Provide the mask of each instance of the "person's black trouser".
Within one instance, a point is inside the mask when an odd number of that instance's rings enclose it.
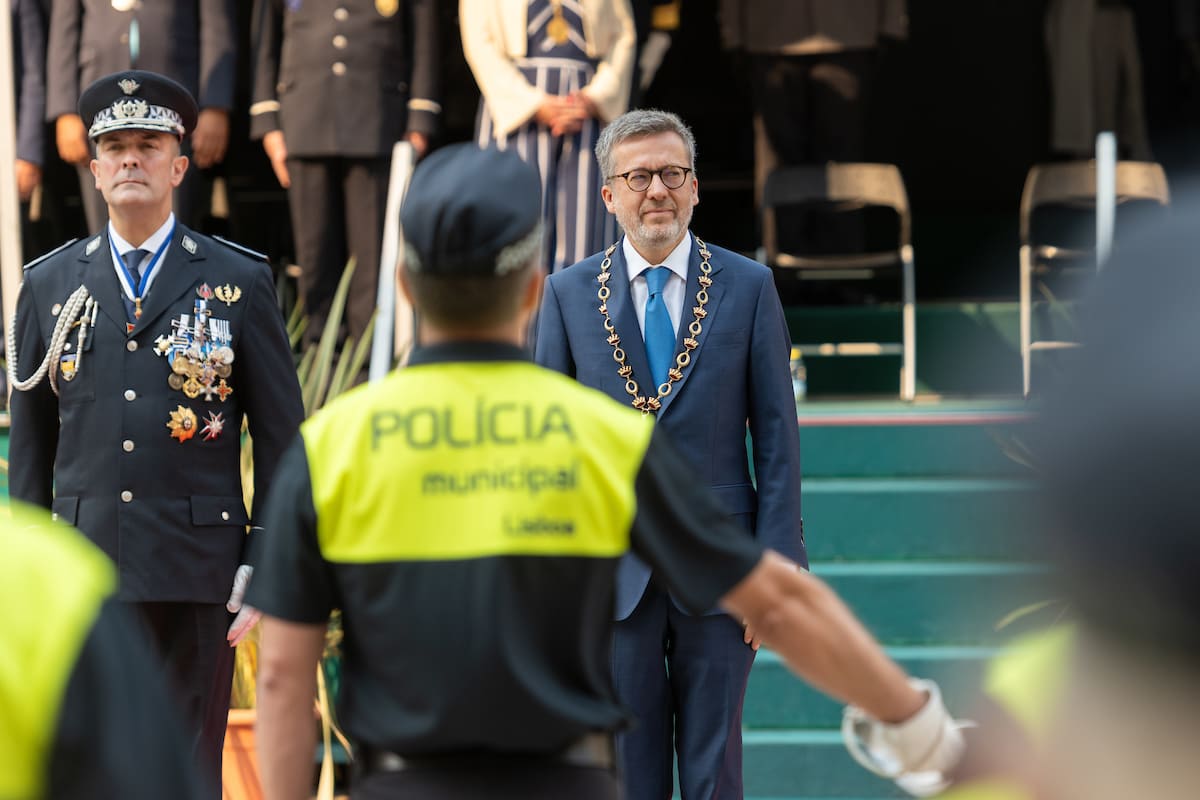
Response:
[[[444,765],[421,765],[398,771],[369,771],[354,780],[349,796],[354,800],[561,800],[620,800],[620,782],[613,770],[559,763],[542,758],[496,756],[453,760]]]

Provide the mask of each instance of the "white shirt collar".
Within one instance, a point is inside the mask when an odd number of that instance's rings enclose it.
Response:
[[[139,245],[129,243],[116,232],[110,219],[108,226],[108,234],[117,251],[122,257],[131,250],[139,248],[152,253],[156,252],[168,235],[175,223],[174,212],[170,212],[165,222],[144,242]]]
[[[622,250],[626,261],[628,277],[630,283],[647,269],[658,266],[665,266],[686,283],[688,266],[691,252],[691,244],[692,238],[690,232],[686,232],[681,240],[661,264],[651,264],[635,249],[626,235],[622,239]]]

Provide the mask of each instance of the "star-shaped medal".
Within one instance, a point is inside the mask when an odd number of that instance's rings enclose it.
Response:
[[[166,425],[171,431],[171,437],[176,439],[182,443],[195,435],[198,422],[196,415],[191,409],[179,405],[176,410],[170,412],[170,420]]]
[[[217,438],[223,430],[224,425],[223,414],[210,411],[208,415],[205,419],[205,425],[201,430],[204,440],[211,440]]]

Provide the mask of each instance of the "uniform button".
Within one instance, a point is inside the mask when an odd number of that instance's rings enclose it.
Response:
[[[222,511],[221,513],[221,517],[223,521],[227,521],[230,519],[230,515],[228,511]]]
[[[132,401],[136,399],[137,395],[135,391],[131,389],[127,389],[124,393],[124,398],[128,401]]]
[[[57,521],[59,520],[59,516],[58,512],[53,512],[52,515],[52,521]]]
[[[338,49],[345,49],[348,43],[347,38],[343,35],[339,34],[334,37],[332,41],[333,46]]]
[[[127,351],[132,352],[136,351],[138,348],[138,344],[136,340],[129,340],[126,345]]]
[[[135,445],[133,441],[128,439],[123,441],[122,447],[125,452],[131,452],[135,449]]]
[[[64,351],[70,351],[72,348],[72,343],[68,342],[65,342],[63,346]]]
[[[126,490],[121,492],[121,500],[126,503],[132,502],[133,497],[132,491]]]
[[[332,65],[331,69],[334,75],[341,76],[345,74],[346,70],[346,65],[342,62],[336,62]]]
[[[333,13],[334,19],[340,22],[346,21],[349,17],[349,13],[345,7],[338,7]]]
[[[62,308],[61,304],[57,303],[52,306],[51,311],[52,316],[58,316]]]

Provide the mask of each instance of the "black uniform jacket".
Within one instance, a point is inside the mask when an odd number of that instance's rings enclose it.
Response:
[[[279,0],[255,0],[255,72],[251,111],[251,136],[257,140],[272,130],[282,130],[291,157],[389,157],[393,145],[409,131],[433,134],[440,110],[437,100],[437,10],[434,0],[304,0],[301,4]]]
[[[15,314],[19,378],[26,379],[43,360],[61,306],[82,283],[97,302],[96,322],[73,380],[58,379],[58,397],[45,380],[27,392],[14,391],[11,398],[10,496],[47,507],[80,529],[113,559],[119,570],[119,599],[137,601],[225,602],[246,541],[246,514],[240,465],[240,428],[245,415],[253,441],[255,508],[261,503],[282,451],[296,435],[303,413],[295,368],[269,267],[178,224],[133,330],[127,333],[127,316],[106,232],[73,244],[28,267]],[[156,353],[156,339],[172,335],[172,321],[193,313],[203,285],[228,297],[241,293],[231,304],[210,298],[212,317],[228,321],[234,354],[226,399],[190,398],[167,383],[172,371],[167,358]],[[183,440],[174,438],[168,424],[185,409],[195,414],[195,434]],[[210,439],[201,427],[218,415],[224,426]],[[77,331],[69,336],[74,353]]]

